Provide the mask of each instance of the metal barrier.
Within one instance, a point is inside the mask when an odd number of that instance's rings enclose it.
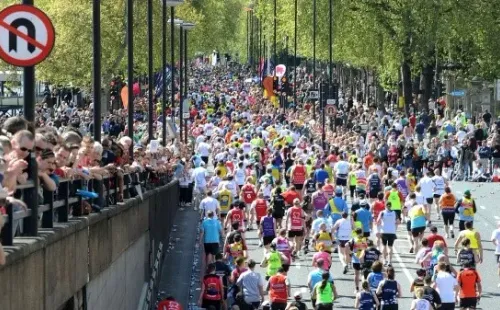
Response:
[[[8,203],[5,208],[7,212],[4,216],[5,224],[1,232],[1,241],[4,246],[12,246],[16,235],[31,236],[38,236],[38,227],[45,228],[53,228],[55,223],[61,223],[68,222],[71,217],[84,216],[91,212],[98,212],[102,209],[117,204],[119,193],[119,176],[114,176],[101,180],[94,179],[86,181],[81,179],[69,180],[60,180],[56,192],[43,190],[43,200],[41,195],[38,200],[44,202],[38,205],[29,203],[33,196],[39,194],[35,192],[32,182],[17,187],[16,193],[20,193],[20,199],[27,202],[28,208],[24,210],[18,206]],[[123,174],[123,200],[141,195],[143,191],[147,191],[155,187],[168,184],[172,179],[171,175],[165,174],[152,176],[149,172]],[[79,189],[91,191],[98,194],[98,198],[89,198],[76,194]],[[92,210],[85,210],[82,206],[82,201],[86,201]]]

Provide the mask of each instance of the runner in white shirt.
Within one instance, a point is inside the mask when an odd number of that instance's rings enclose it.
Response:
[[[209,211],[213,211],[217,218],[219,217],[220,213],[220,206],[218,200],[212,197],[212,191],[209,190],[206,197],[200,202],[200,209],[203,213],[203,216],[206,217]]]
[[[435,185],[433,179],[430,177],[431,171],[427,171],[424,176],[425,177],[421,178],[418,184],[420,187],[422,196],[425,198],[425,202],[424,206],[428,209],[429,219],[429,226],[431,223],[431,207],[433,203],[434,191]]]
[[[446,264],[442,263],[439,263],[436,278],[434,283],[434,287],[440,295],[441,299],[441,309],[455,309],[455,301],[459,291],[458,281],[453,275],[446,271]]]
[[[348,219],[348,215],[345,211],[342,215],[342,218],[336,221],[332,229],[332,235],[336,235],[338,240],[338,249],[339,259],[344,268],[343,273],[346,274],[348,269],[348,263],[350,263],[350,249],[346,246],[349,241],[352,237],[352,219]]]
[[[341,153],[339,162],[335,163],[334,168],[336,178],[336,184],[337,186],[341,186],[343,191],[343,196],[346,197],[348,188],[347,185],[347,179],[349,172],[350,165],[345,159],[345,155]]]
[[[377,223],[380,227],[381,238],[383,247],[382,251],[384,259],[385,266],[392,266],[393,246],[395,241],[397,237],[396,234],[398,224],[398,219],[395,212],[391,209],[391,203],[387,201],[386,205],[386,209],[380,212],[377,221]]]
[[[243,162],[239,162],[238,165],[238,166],[235,170],[234,174],[234,178],[235,180],[237,185],[240,186],[240,188],[244,185],[246,177],[246,175]]]
[[[497,270],[499,277],[500,275],[500,221],[498,221],[497,224],[497,229],[496,229],[492,232],[491,239],[491,240],[495,246],[495,252],[497,264]],[[500,287],[500,284],[498,284],[498,287]]]
[[[441,174],[441,173],[440,169],[435,169],[434,172],[434,177],[433,175],[432,180],[434,183],[434,192],[433,190],[434,204],[435,208],[438,215],[438,220],[442,219],[441,218],[440,214],[441,214],[439,206],[439,201],[440,197],[444,194],[445,190],[445,187],[448,185],[447,182]]]

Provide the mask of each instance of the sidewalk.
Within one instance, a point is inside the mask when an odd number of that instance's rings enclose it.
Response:
[[[198,285],[199,277],[199,252],[197,248],[199,233],[199,215],[198,211],[194,211],[192,207],[180,208],[176,215],[175,224],[172,230],[172,244],[169,244],[165,254],[158,291],[158,295],[162,297],[173,296],[186,310],[193,297],[192,295]]]

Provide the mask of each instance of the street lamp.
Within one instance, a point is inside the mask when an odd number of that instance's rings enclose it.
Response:
[[[170,39],[171,45],[171,101],[172,119],[175,125],[175,92],[174,94],[175,83],[174,58],[174,53],[175,55],[174,48],[174,28],[176,20],[175,19],[175,6],[183,4],[184,0],[167,0],[165,4],[171,8],[171,16],[168,21],[171,27]]]
[[[187,98],[188,92],[188,72],[187,74],[188,64],[187,53],[188,43],[187,45],[188,36],[187,34],[189,30],[191,30],[196,26],[192,23],[183,23],[181,27],[183,29],[184,33],[184,70],[185,83],[184,88],[184,97]],[[187,127],[187,119],[184,123],[185,128],[184,129],[184,142],[187,143],[187,138],[188,134]],[[180,110],[181,119],[183,119],[184,118],[183,103],[181,103]],[[182,134],[181,137],[182,139]]]
[[[133,5],[134,0],[127,0],[127,67],[128,89],[128,134],[133,142],[134,134],[133,126],[134,120],[134,99],[133,90],[134,79],[133,72],[134,74],[133,64],[133,28],[134,30],[133,24],[134,20]],[[133,160],[133,143],[129,149],[130,160],[134,161]]]
[[[179,19],[175,19],[175,12],[174,7],[171,7],[171,17],[168,21],[169,24],[170,22],[171,28],[171,104],[172,116],[172,120],[175,125],[175,61],[174,56],[175,58],[175,52],[174,45],[175,35],[174,30],[175,26],[179,25],[183,23],[183,21]],[[178,118],[182,119],[182,115]],[[180,124],[181,124],[181,120],[180,120]],[[182,103],[179,104],[182,105]]]
[[[153,138],[153,112],[154,108],[153,99],[154,84],[153,71],[153,0],[148,0],[147,5],[147,12],[148,46],[148,107],[148,142]]]
[[[180,19],[174,19],[173,24],[179,28],[179,83],[179,109],[181,109],[182,109],[183,101],[183,56],[184,58],[183,49],[183,41],[184,37],[182,27],[182,23],[183,25],[184,21]],[[180,110],[179,117],[180,138],[182,139],[183,127],[183,120],[182,111]],[[172,66],[174,62],[174,60],[173,59],[172,62]],[[172,92],[174,91],[172,88]],[[171,19],[170,22],[172,22]],[[173,40],[172,43],[173,45]]]
[[[162,16],[163,20],[162,29],[162,38],[163,42],[162,47],[162,51],[163,85],[163,100],[161,108],[163,115],[163,120],[161,129],[163,146],[167,146],[167,118],[165,114],[165,110],[167,109],[167,22],[167,7],[170,7],[172,16],[170,17],[174,19],[174,7],[178,5],[183,3],[183,1],[173,1],[163,0],[163,5]],[[172,30],[170,42],[172,54],[172,65],[170,69],[170,77],[172,80],[172,117],[174,117],[174,64],[174,40],[173,36],[174,32]]]

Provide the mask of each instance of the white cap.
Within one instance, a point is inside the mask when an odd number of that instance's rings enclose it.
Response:
[[[300,291],[295,291],[297,292],[294,292],[293,296],[295,297],[293,298],[300,299],[302,298],[302,293]]]

